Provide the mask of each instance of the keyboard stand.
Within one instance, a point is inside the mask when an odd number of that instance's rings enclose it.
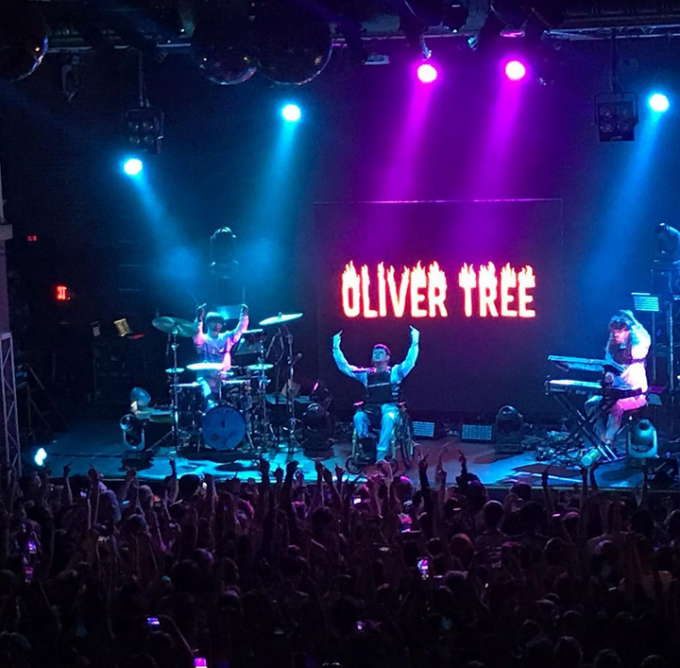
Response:
[[[567,393],[555,393],[553,395],[567,416],[573,419],[574,423],[568,435],[562,444],[568,449],[572,447],[583,447],[584,443],[589,443],[600,452],[603,462],[613,462],[621,459],[598,435],[595,429],[597,422],[605,413],[601,402],[591,416],[588,416],[584,409],[574,402]]]

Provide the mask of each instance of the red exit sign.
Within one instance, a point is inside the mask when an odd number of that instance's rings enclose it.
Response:
[[[70,293],[68,287],[64,285],[56,285],[55,288],[55,299],[58,301],[66,301],[70,300]]]

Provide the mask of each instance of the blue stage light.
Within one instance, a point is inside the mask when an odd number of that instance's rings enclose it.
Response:
[[[300,107],[295,104],[286,104],[281,111],[282,117],[288,122],[298,122],[301,118],[301,111]]]
[[[132,176],[137,176],[142,172],[143,168],[143,163],[140,159],[136,158],[129,158],[124,161],[123,166],[123,170],[127,175]]]
[[[47,459],[47,454],[45,450],[41,446],[37,451],[34,456],[34,461],[37,466],[42,467]]]
[[[661,93],[654,93],[649,97],[648,102],[649,107],[655,112],[660,113],[666,112],[669,108],[670,104],[669,100],[667,96]]]

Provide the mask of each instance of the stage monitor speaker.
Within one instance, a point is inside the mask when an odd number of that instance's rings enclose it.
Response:
[[[521,441],[501,442],[497,441],[494,445],[494,449],[497,454],[521,454],[523,451],[523,446]]]
[[[125,469],[143,470],[151,467],[154,455],[154,451],[151,449],[138,449],[140,450],[130,449],[123,452],[122,457],[122,468]]]

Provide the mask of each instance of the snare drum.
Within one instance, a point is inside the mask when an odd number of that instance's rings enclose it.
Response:
[[[246,434],[246,423],[244,417],[236,408],[226,405],[212,407],[203,417],[202,426],[202,434],[205,444],[217,450],[233,450],[242,442]]]

